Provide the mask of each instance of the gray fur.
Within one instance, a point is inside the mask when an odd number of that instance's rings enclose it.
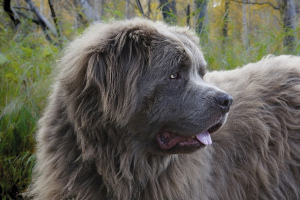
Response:
[[[231,71],[206,73],[203,80],[206,65],[196,35],[186,28],[172,27],[142,19],[95,24],[66,48],[58,67],[59,72],[44,115],[40,121],[37,137],[37,159],[32,183],[26,195],[35,199],[179,199],[300,199],[300,58],[291,56],[269,57],[259,62]],[[216,122],[216,115],[225,124],[221,129],[212,134],[213,144],[196,151],[192,149],[170,152],[159,149],[155,141],[156,134],[163,128],[177,132],[187,137],[203,132]],[[220,110],[214,99],[217,95],[224,94],[224,90],[233,96],[234,102],[228,115]],[[181,76],[181,80],[170,80],[168,76],[179,71]]]

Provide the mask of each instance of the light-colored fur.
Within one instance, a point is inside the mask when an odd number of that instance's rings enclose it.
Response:
[[[148,45],[147,40],[140,37],[163,38],[171,44],[183,49],[188,44],[188,49],[199,49],[198,39],[192,31],[176,27],[170,28],[163,24],[140,19],[94,25],[82,36],[69,45],[59,64],[59,74],[44,115],[40,122],[37,137],[37,163],[34,171],[33,182],[27,195],[35,199],[141,199],[177,200],[190,199],[200,200],[217,199],[230,200],[253,199],[300,199],[300,58],[290,56],[268,57],[260,61],[232,71],[212,72],[205,75],[204,80],[208,83],[216,86],[232,95],[234,99],[226,124],[219,130],[212,134],[213,144],[190,154],[156,155],[141,146],[134,135],[121,128],[128,122],[138,94],[131,86],[137,83],[136,77],[142,76],[137,63],[129,60],[134,67],[130,68],[130,75],[122,85],[118,81],[109,79],[112,73],[119,73],[120,81],[126,77],[119,72],[106,70],[106,80],[111,81],[104,89],[102,84],[95,84],[95,78],[101,79],[101,73],[94,69],[95,63],[101,64],[96,54],[108,50],[111,41],[125,41],[122,31],[131,30],[131,38],[136,38],[136,48],[142,48]],[[190,55],[204,63],[203,55],[198,53],[199,50],[191,50]],[[112,98],[112,92],[123,86],[118,99]],[[141,51],[133,60],[142,61],[147,58]],[[107,62],[111,62],[110,66],[114,66],[116,54],[111,54]],[[114,53],[125,53],[118,49],[114,49]],[[102,90],[102,96],[98,96],[97,90]],[[106,121],[113,116],[114,121]],[[121,99],[115,107],[115,102]]]
[[[217,195],[216,199],[300,199],[300,193],[300,77],[300,57],[286,56],[269,56],[256,63],[252,63],[240,68],[230,71],[215,72],[209,73],[205,76],[205,81],[217,86],[231,94],[234,98],[234,103],[228,117],[228,121],[221,130],[212,135],[214,141],[212,148],[214,149],[213,160],[214,175],[217,180],[213,186],[216,190]]]

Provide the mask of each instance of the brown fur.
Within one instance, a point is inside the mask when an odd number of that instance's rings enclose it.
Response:
[[[163,56],[163,60],[151,60],[158,66],[163,66],[176,61],[167,56],[183,52],[200,65],[205,65],[205,61],[199,47],[199,42],[194,33],[185,28],[169,27],[163,24],[140,19],[110,23],[108,24],[97,24],[87,30],[84,34],[69,45],[59,64],[59,74],[53,88],[53,92],[43,117],[40,121],[37,137],[37,162],[34,172],[33,182],[27,194],[35,199],[166,199],[174,200],[189,199],[237,199],[300,199],[300,58],[290,56],[268,57],[259,62],[231,71],[207,73],[204,77],[205,81],[220,88],[233,96],[234,101],[226,123],[221,129],[212,134],[213,144],[190,154],[158,154],[152,151],[150,142],[142,146],[140,142],[149,140],[150,135],[134,134],[130,130],[141,130],[143,119],[133,117],[140,102],[138,98],[143,95],[140,86],[140,77],[144,74],[168,69],[159,68],[148,71],[140,66],[147,66],[146,60],[154,54]],[[147,87],[151,88],[157,81],[150,82]],[[103,61],[107,64],[105,69],[101,68]],[[164,41],[167,46],[155,41]]]

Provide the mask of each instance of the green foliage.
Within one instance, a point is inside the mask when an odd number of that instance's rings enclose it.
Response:
[[[277,55],[285,54],[298,55],[300,54],[300,41],[297,41],[296,47],[292,52],[283,46],[283,40],[286,34],[283,30],[279,31],[274,30],[269,27],[260,27],[260,29],[253,34],[249,35],[250,43],[247,50],[238,35],[241,33],[237,32],[233,33],[226,38],[222,37],[214,38],[208,37],[209,32],[207,29],[204,34],[200,36],[201,39],[202,49],[205,55],[205,59],[207,60],[209,70],[228,70],[236,68],[252,62],[257,62],[265,56],[270,54]],[[294,32],[299,32],[300,28],[299,28]]]
[[[124,13],[121,11],[113,9],[111,9],[107,7],[105,8],[105,12],[109,13],[114,16],[115,16],[115,18],[119,19],[123,19],[124,17]]]
[[[32,33],[25,27],[20,27],[18,32],[9,28],[2,29],[0,36],[0,44],[5,44],[0,46],[0,79],[1,83],[0,88],[0,179],[0,195],[1,199],[16,199],[18,193],[23,192],[30,182],[31,172],[35,159],[33,155],[35,142],[34,139],[35,128],[48,95],[50,82],[49,76],[55,63],[56,57],[59,50],[55,47],[51,45],[44,39],[44,34],[36,32]]]
[[[8,62],[8,59],[4,56],[1,54],[0,55],[0,65],[3,65]]]

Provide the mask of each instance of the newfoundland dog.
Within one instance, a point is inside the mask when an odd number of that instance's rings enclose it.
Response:
[[[198,200],[287,199],[292,200],[300,199],[300,58],[289,56],[269,56],[258,62],[232,71],[206,72],[206,64],[196,34],[187,28],[171,27],[159,22],[154,22],[144,19],[125,20],[94,24],[66,48],[57,68],[57,75],[45,113],[40,121],[37,136],[37,160],[31,185],[26,195],[34,199],[73,199],[174,200]]]

